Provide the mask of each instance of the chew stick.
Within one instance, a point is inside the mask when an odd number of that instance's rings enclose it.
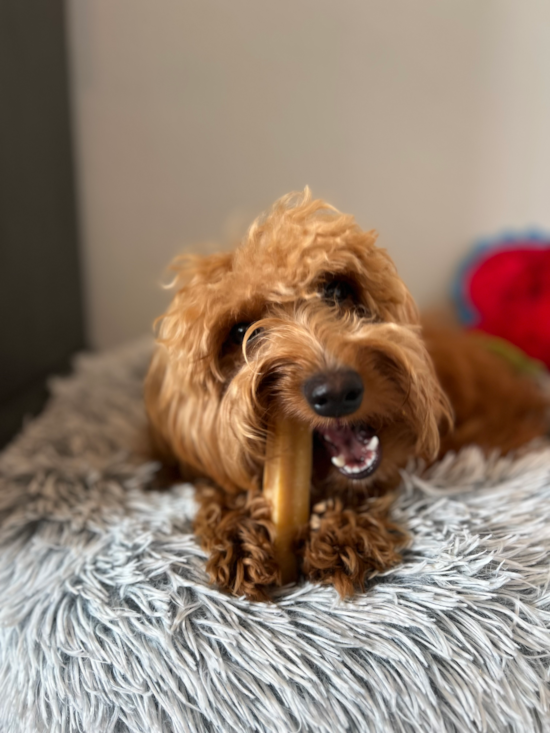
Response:
[[[275,555],[281,571],[282,583],[286,584],[297,579],[298,571],[297,561],[292,546],[296,531],[309,520],[310,506],[310,488],[312,464],[312,432],[306,425],[287,418],[279,418],[271,425],[268,435],[266,447],[266,458],[263,477],[263,489],[265,497],[272,504],[272,520],[275,526]]]

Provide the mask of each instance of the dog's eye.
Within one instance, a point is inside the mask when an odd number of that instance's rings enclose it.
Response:
[[[358,302],[356,293],[352,285],[348,282],[344,280],[334,279],[324,283],[322,287],[322,298],[331,304],[342,305],[346,303],[355,304]]]
[[[234,325],[231,330],[229,336],[229,340],[233,343],[237,345],[241,345],[243,343],[245,335],[252,323],[248,322],[242,322]],[[247,342],[249,342],[256,338],[260,333],[262,329],[258,328],[252,332]]]

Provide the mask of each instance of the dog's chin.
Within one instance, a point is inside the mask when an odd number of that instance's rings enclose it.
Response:
[[[337,470],[346,480],[353,482],[363,481],[371,477],[379,467],[382,459],[382,447],[380,439],[372,426],[365,422],[345,422],[336,419],[327,427],[320,428],[314,431],[314,454],[313,458],[316,475],[323,480],[331,471]]]

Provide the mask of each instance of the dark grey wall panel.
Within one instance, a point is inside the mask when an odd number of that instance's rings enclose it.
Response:
[[[0,0],[0,444],[20,424],[22,412],[38,409],[44,395],[43,384],[47,375],[66,367],[71,354],[84,344],[69,106],[64,7],[62,0]]]

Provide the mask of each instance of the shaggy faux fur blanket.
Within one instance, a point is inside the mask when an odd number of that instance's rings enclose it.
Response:
[[[549,694],[550,628],[550,449],[542,447],[519,458],[485,460],[475,448],[449,458],[426,473],[406,471],[395,517],[411,530],[412,542],[402,565],[373,579],[366,592],[343,603],[332,588],[305,584],[280,590],[271,604],[249,602],[222,594],[206,582],[203,554],[190,531],[194,508],[193,487],[179,484],[162,493],[148,489],[155,466],[140,459],[136,446],[145,422],[140,387],[151,348],[148,342],[105,356],[81,357],[73,377],[55,382],[50,405],[0,457],[0,726],[1,733],[178,733],[200,731],[342,732],[550,731]]]

